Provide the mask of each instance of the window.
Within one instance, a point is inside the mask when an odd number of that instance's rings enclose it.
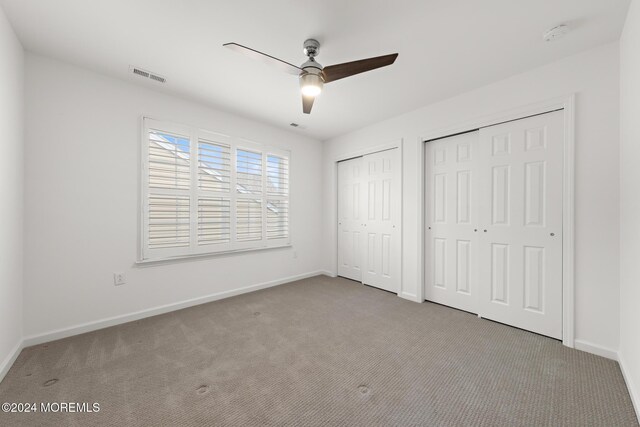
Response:
[[[145,118],[142,151],[142,231],[141,260],[158,260],[176,257],[289,245],[289,156],[288,152],[229,136]]]

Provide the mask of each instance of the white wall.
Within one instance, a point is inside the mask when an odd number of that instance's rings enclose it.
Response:
[[[316,272],[320,269],[321,179],[322,142],[215,110],[127,82],[114,79],[43,57],[28,54],[26,62],[26,135],[25,332],[27,344],[47,339],[39,335],[96,321],[258,284]],[[137,243],[139,151],[142,115],[199,127],[274,145],[291,151],[291,232],[293,248],[276,249],[145,267],[135,267]],[[113,274],[116,270],[126,272],[127,284],[117,287],[113,283]]]
[[[1,202],[0,215],[0,381],[8,368],[22,339],[23,228],[23,119],[24,101],[23,85],[24,59],[23,49],[0,7],[0,136],[0,198]]]
[[[403,139],[403,240],[402,293],[407,298],[418,296],[419,276],[422,266],[417,254],[421,242],[419,228],[419,198],[422,162],[419,138],[441,128],[458,125],[469,120],[576,92],[576,320],[576,345],[611,356],[618,349],[619,271],[618,263],[619,247],[618,221],[619,207],[618,175],[619,159],[619,44],[614,43],[585,52],[455,97],[330,140],[325,144],[324,169],[325,176],[324,197],[328,213],[324,222],[324,269],[336,272],[336,233],[335,229],[336,187],[333,162],[340,154],[353,152],[399,139]]]
[[[640,166],[640,29],[640,1],[631,1],[626,23],[620,43],[621,65],[621,88],[620,92],[621,102],[621,144],[620,197],[621,201],[620,218],[620,267],[621,271],[620,308],[620,347],[619,356],[626,380],[636,406],[636,411],[640,418]]]

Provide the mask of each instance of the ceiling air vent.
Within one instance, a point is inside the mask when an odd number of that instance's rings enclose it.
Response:
[[[165,78],[154,74],[150,74],[149,77],[151,79],[157,81],[161,83],[165,83],[166,79]]]
[[[149,77],[149,73],[145,71],[135,68],[133,68],[133,73],[141,76],[147,78]]]
[[[131,67],[131,69],[132,73],[142,77],[150,79],[161,83],[165,83],[167,79],[161,76],[142,69],[135,67]]]

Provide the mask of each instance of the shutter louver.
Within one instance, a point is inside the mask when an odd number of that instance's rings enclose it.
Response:
[[[236,204],[236,241],[251,241],[262,240],[262,200],[246,199],[237,199]]]
[[[150,130],[148,144],[148,168],[149,188],[156,189],[179,190],[189,190],[191,178],[190,165],[190,143],[189,138],[184,137],[154,130]]]
[[[262,154],[258,152],[254,152],[242,149],[237,149],[236,154],[236,170],[237,192],[239,194],[262,194]]]
[[[231,223],[230,208],[230,198],[219,198],[201,197],[198,201],[198,245],[205,245],[225,243],[230,242],[230,227]]]
[[[278,239],[287,238],[289,235],[289,208],[287,200],[267,200],[267,239]]]
[[[148,199],[148,214],[149,222],[148,231],[149,235],[148,240],[149,247],[154,249],[165,248],[188,247],[190,243],[190,197],[184,196],[150,195]]]
[[[198,145],[198,173],[199,187],[201,190],[218,192],[230,192],[230,187],[231,168],[230,159],[230,147],[227,145],[204,140],[200,139]]]
[[[289,162],[287,158],[271,155],[267,155],[267,193],[270,195],[287,196],[289,192]]]

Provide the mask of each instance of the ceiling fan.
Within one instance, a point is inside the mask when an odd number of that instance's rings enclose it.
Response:
[[[320,43],[314,39],[308,39],[303,43],[304,53],[310,58],[299,67],[269,55],[239,44],[231,42],[222,45],[237,52],[242,53],[252,58],[277,67],[287,73],[299,76],[302,95],[303,111],[306,115],[310,113],[316,96],[320,94],[324,83],[329,83],[347,77],[393,64],[397,57],[397,53],[324,67],[314,60],[319,53]]]

